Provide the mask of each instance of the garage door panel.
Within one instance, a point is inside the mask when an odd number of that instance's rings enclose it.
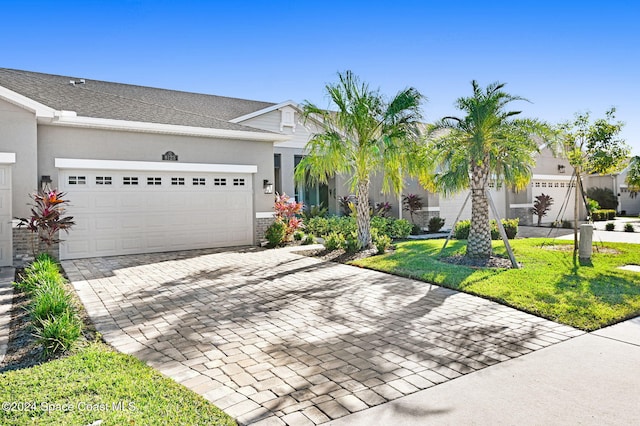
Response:
[[[68,193],[71,204],[68,209],[69,214],[75,216],[76,224],[61,248],[61,256],[65,259],[120,254],[127,254],[251,244],[253,240],[253,215],[251,183],[251,176],[198,173],[149,172],[121,171],[117,172],[84,170],[80,171],[64,170],[60,174],[62,183],[61,189]],[[226,179],[226,186],[214,186],[215,179]],[[161,185],[147,185],[148,178],[152,178],[155,183],[159,177]],[[245,186],[233,185],[234,179],[244,179]],[[75,184],[69,185],[69,176],[75,176]],[[79,177],[83,177],[85,184],[78,185]],[[172,177],[174,181],[185,185],[172,185]]]

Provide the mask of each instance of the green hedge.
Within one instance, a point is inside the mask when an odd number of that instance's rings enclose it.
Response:
[[[602,221],[611,220],[615,219],[616,215],[616,211],[615,210],[607,209],[601,209],[597,210],[592,211],[592,220],[595,221]]]
[[[457,222],[454,228],[454,238],[462,240],[468,239],[471,223],[469,219]],[[505,230],[508,239],[513,239],[517,236],[518,230],[519,218],[513,219],[502,219],[501,221]],[[495,220],[491,220],[490,224],[491,230],[491,237],[494,241],[500,239],[497,223]]]
[[[332,216],[330,217],[315,217],[305,221],[305,231],[309,234],[324,238],[326,236],[333,233],[339,234],[348,239],[349,236],[357,232],[357,226],[355,218],[348,216]],[[371,218],[371,227],[379,236],[387,236],[391,238],[405,238],[410,234],[412,226],[410,222],[404,219],[399,219],[380,217],[376,216]]]

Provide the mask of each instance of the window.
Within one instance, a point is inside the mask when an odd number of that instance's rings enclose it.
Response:
[[[214,178],[214,186],[226,186],[226,178]]]
[[[535,182],[535,186],[536,188],[540,187],[540,182]]]
[[[147,185],[161,185],[162,181],[162,178],[160,177],[147,177]]]
[[[495,186],[496,185],[492,182],[491,181],[488,185],[489,188],[494,188]]]
[[[554,187],[557,188],[559,187],[559,183],[557,181],[555,184],[554,182]]]
[[[199,186],[204,186],[205,184],[205,178],[193,178],[193,185],[196,186],[201,185]]]
[[[560,185],[561,188],[564,188],[565,187],[565,183],[563,182],[561,182]]]
[[[245,184],[245,179],[243,178],[234,178],[233,181],[233,186],[244,186]]]
[[[172,177],[171,180],[171,185],[185,185],[185,179],[181,177]]]
[[[627,193],[628,191],[628,189],[626,188],[621,188],[621,193]]]
[[[540,185],[544,188],[548,187],[547,186],[547,183],[545,182],[544,182]]]
[[[123,185],[138,185],[138,177],[123,177]]]
[[[97,176],[96,179],[96,185],[111,185],[112,183],[112,177],[107,177]]]
[[[86,183],[86,176],[69,176],[68,179],[68,184],[73,185],[85,185]]]

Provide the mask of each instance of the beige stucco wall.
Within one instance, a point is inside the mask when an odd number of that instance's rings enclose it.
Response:
[[[0,100],[0,152],[12,152],[16,154],[16,162],[12,168],[12,217],[25,217],[29,215],[30,209],[28,205],[30,201],[29,195],[37,189],[37,127],[35,114],[9,103]]]
[[[262,142],[169,135],[73,128],[45,125],[38,125],[38,175],[50,175],[55,186],[58,182],[58,175],[54,163],[54,158],[68,158],[136,161],[161,161],[163,153],[171,151],[178,155],[180,163],[202,163],[256,165],[258,170],[253,179],[254,197],[254,208],[256,212],[264,212],[273,211],[273,195],[264,194],[262,188],[264,178],[273,181],[273,146],[271,142]]]
[[[559,156],[556,157],[550,149],[544,147],[536,159],[536,164],[532,170],[533,174],[547,174],[545,175],[554,174],[560,174],[558,168],[559,164],[565,166],[564,174],[571,176],[573,170],[568,161],[568,160]]]

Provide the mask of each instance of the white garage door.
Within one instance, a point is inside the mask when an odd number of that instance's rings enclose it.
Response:
[[[74,169],[61,169],[59,174],[60,188],[65,192],[70,202],[66,212],[73,216],[76,223],[68,235],[62,235],[60,254],[62,259],[156,252],[253,244],[252,177],[251,173],[228,173],[142,170]]]
[[[571,187],[569,178],[563,179],[552,179],[534,176],[532,183],[532,201],[535,201],[535,197],[543,194],[551,196],[553,200],[553,204],[547,214],[543,219],[543,222],[552,222],[556,220],[573,220],[574,213],[575,187]],[[534,223],[537,223],[537,216],[533,216]],[[567,199],[568,190],[570,193]],[[563,208],[563,203],[566,206]]]
[[[13,261],[12,245],[11,188],[11,166],[0,164],[0,266],[11,266]]]

